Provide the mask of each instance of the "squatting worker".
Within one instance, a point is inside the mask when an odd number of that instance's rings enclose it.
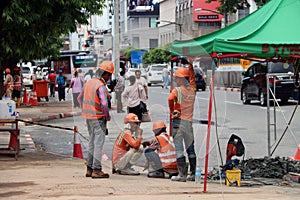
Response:
[[[102,155],[102,151],[105,139],[105,135],[107,127],[107,121],[110,121],[110,118],[108,104],[108,92],[106,87],[106,83],[110,78],[114,70],[114,66],[112,62],[108,61],[103,61],[99,66],[99,67],[96,71],[96,76],[87,82],[84,89],[84,94],[82,108],[82,117],[86,119],[87,126],[89,134],[89,142],[88,149],[87,166],[86,177],[99,178],[109,178],[109,174],[103,172],[101,163]]]
[[[194,148],[194,136],[192,124],[194,105],[196,93],[196,88],[195,77],[193,67],[184,57],[181,63],[185,65],[188,64],[188,68],[181,67],[176,70],[174,74],[175,82],[177,86],[171,92],[168,98],[168,102],[170,113],[172,113],[172,135],[173,135],[176,152],[177,163],[179,175],[171,177],[173,181],[180,181],[185,182],[186,180],[193,181],[195,180],[196,156]],[[186,152],[188,156],[191,174],[187,177],[186,158],[184,155],[184,147],[186,148]]]
[[[140,122],[137,115],[133,113],[128,113],[124,118],[124,128],[119,135],[116,140],[114,146],[112,156],[113,156],[112,160],[113,168],[112,172],[114,173],[117,172],[122,175],[139,175],[140,173],[131,167],[136,164],[141,156],[143,152],[143,147],[141,143],[142,141],[142,135],[143,131],[140,127]]]

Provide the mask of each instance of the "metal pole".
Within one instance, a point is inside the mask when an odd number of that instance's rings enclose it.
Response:
[[[119,0],[114,0],[114,18],[113,35],[113,58],[112,62],[114,63],[115,68],[115,72],[114,76],[115,78],[117,77],[119,73],[120,61],[120,41],[119,24],[119,16],[120,4]]]
[[[269,88],[270,88],[269,81],[269,75],[267,72],[266,76],[267,92],[267,135],[268,133],[267,138],[268,152],[268,156],[270,156],[270,147],[271,149],[270,140],[270,103],[269,99],[270,101]]]

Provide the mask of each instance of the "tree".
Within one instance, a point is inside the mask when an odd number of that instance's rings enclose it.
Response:
[[[238,9],[243,9],[247,7],[250,7],[250,5],[247,0],[219,0],[219,1],[221,4],[221,6],[217,8],[219,12],[223,14],[225,19],[225,25],[227,22],[227,14],[231,14],[236,13]],[[256,3],[258,7],[262,6],[270,0],[254,0]],[[214,0],[208,0],[205,2],[209,3]]]
[[[13,68],[21,59],[25,61],[53,57],[57,56],[62,45],[62,41],[60,37],[76,31],[77,25],[84,24],[88,24],[88,20],[91,15],[96,14],[101,15],[102,11],[105,6],[105,0],[29,0],[2,0],[0,6],[1,15],[0,22],[0,98],[2,97],[3,89],[3,71],[5,67]]]
[[[157,48],[153,49],[148,52],[144,54],[143,59],[144,64],[159,63],[166,63],[170,62],[170,55],[171,55],[170,51],[171,43],[167,44],[161,48]]]

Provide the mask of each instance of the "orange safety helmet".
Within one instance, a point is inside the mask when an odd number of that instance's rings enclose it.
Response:
[[[6,68],[5,71],[6,74],[10,74],[11,72],[12,71],[8,68]]]
[[[174,75],[174,77],[189,77],[189,70],[188,69],[183,67],[179,67],[175,72]]]
[[[140,122],[140,120],[139,120],[137,115],[133,113],[131,113],[127,114],[124,118],[124,123],[127,124],[125,123],[136,122]]]
[[[114,73],[114,64],[110,61],[104,61],[100,63],[99,68],[100,69],[101,69],[108,72],[112,74]]]
[[[166,128],[166,123],[165,125],[164,121],[160,120],[156,121],[153,123],[153,127],[152,130],[154,131],[158,129]]]

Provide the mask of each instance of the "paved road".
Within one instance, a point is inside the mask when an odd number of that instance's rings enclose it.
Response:
[[[268,152],[267,145],[267,116],[266,107],[259,106],[258,102],[251,105],[243,105],[239,98],[239,92],[235,92],[215,91],[215,97],[216,103],[214,107],[212,119],[210,147],[209,156],[210,154],[210,167],[221,165],[225,157],[227,142],[233,132],[241,137],[246,147],[246,157],[262,157],[266,156]],[[73,146],[73,133],[69,131],[57,130],[36,126],[28,126],[25,131],[29,132],[37,145],[47,150],[66,155],[72,155]],[[204,162],[207,130],[207,120],[208,112],[209,90],[202,92],[197,92],[197,100],[195,105],[194,118],[194,128],[196,147],[201,165],[203,166]],[[167,98],[169,91],[158,86],[149,88],[149,108],[153,119],[156,120],[160,119],[169,122],[167,103]],[[300,128],[295,119],[299,119],[300,112],[296,112],[294,120],[285,136],[275,152],[274,155],[285,157],[294,155],[298,144],[300,144]],[[123,126],[123,118],[126,114],[119,114],[112,110],[112,120],[108,123],[109,133],[107,137],[104,149],[107,155],[110,157],[113,144],[119,132]],[[66,127],[71,127],[77,125],[82,136],[81,138],[83,151],[86,153],[87,141],[87,132],[84,120],[80,117],[73,117],[49,121],[46,123]],[[277,140],[283,132],[286,126],[285,121],[288,120],[295,106],[295,102],[290,102],[289,104],[281,107],[282,111],[276,111],[277,115]],[[144,137],[148,138],[152,137],[151,127],[152,122],[141,124],[144,131]],[[273,132],[271,138],[272,144],[275,142]],[[219,152],[217,136],[219,140],[221,152]]]

